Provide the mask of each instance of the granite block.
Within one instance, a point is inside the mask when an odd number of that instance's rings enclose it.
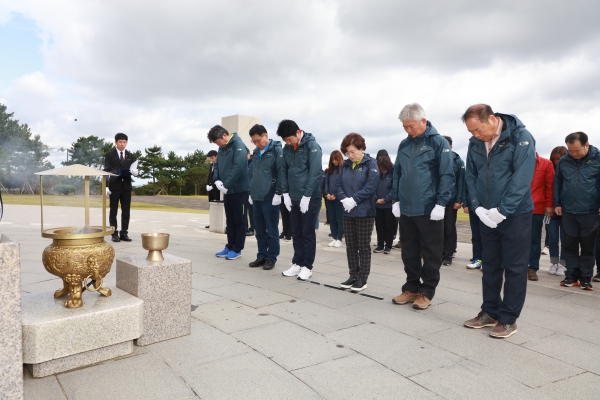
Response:
[[[226,220],[224,208],[224,203],[218,202],[210,202],[209,205],[210,218],[209,223],[209,231],[217,233],[225,234],[226,224]]]
[[[23,397],[22,348],[21,307],[20,282],[20,248],[19,243],[13,242],[6,236],[0,234],[0,394],[11,399],[19,399]]]
[[[39,378],[48,376],[97,363],[132,353],[133,349],[133,341],[131,340],[125,342],[68,356],[36,364],[25,364],[25,365],[33,377]]]
[[[146,255],[138,255],[122,257],[116,260],[116,281],[117,287],[139,298],[144,301],[143,314],[143,334],[137,339],[136,344],[142,346],[190,334],[191,326],[191,304],[192,264],[190,260],[163,253],[164,260],[158,262],[146,261]]]
[[[121,290],[114,288],[110,297],[100,296],[94,293],[84,292],[84,304],[82,308],[70,309],[64,307],[64,299],[53,299],[53,292],[37,293],[29,293],[22,296],[23,317],[22,315],[23,364],[36,364],[113,345],[138,338],[142,332],[142,313],[143,301]]]

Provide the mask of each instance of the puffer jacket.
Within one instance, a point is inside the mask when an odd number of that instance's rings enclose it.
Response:
[[[400,201],[401,213],[406,216],[420,216],[430,214],[436,204],[446,207],[451,199],[455,184],[452,155],[448,141],[440,135],[428,120],[427,127],[424,133],[414,138],[409,136],[400,143],[394,166],[393,187],[392,192],[393,202]]]
[[[480,206],[488,209],[497,208],[503,216],[515,216],[533,211],[533,203],[531,195],[531,183],[535,169],[535,140],[531,134],[517,117],[513,115],[494,113],[503,120],[503,127],[500,136],[488,155],[484,142],[474,137],[470,138],[467,157],[465,177],[469,199],[469,208],[473,210]]]
[[[289,193],[291,199],[295,201],[300,201],[303,196],[308,197],[317,198],[321,197],[322,156],[322,152],[320,147],[311,133],[304,132],[296,151],[292,146],[286,144],[283,149],[282,170],[282,187],[283,193]]]
[[[375,207],[382,209],[388,208],[392,208],[392,198],[393,176],[393,169],[384,174],[379,172],[377,191],[376,192],[376,200],[384,198],[385,202],[384,204],[375,204]]]
[[[562,207],[562,211],[571,214],[597,214],[600,208],[600,151],[595,147],[590,145],[587,155],[580,160],[576,160],[571,156],[568,153],[560,159],[557,165],[554,181],[554,207]]]
[[[219,147],[217,159],[214,170],[214,181],[220,180],[228,191],[227,194],[231,194],[248,191],[249,184],[248,173],[248,160],[247,158],[248,150],[239,135],[233,133],[231,138],[225,147]]]
[[[250,177],[250,195],[253,201],[271,201],[275,194],[282,195],[282,186],[280,174],[282,170],[281,165],[283,156],[281,142],[270,140],[267,150],[263,153],[261,158],[259,147],[255,148],[251,158]]]
[[[534,206],[533,214],[545,214],[545,207],[553,207],[553,183],[555,174],[553,165],[551,161],[545,158],[541,157],[536,153],[536,165],[533,179],[531,183],[531,189],[532,199]]]
[[[343,163],[339,174],[335,182],[336,191],[335,192],[336,198],[341,201],[348,197],[352,197],[357,204],[350,212],[343,210],[343,216],[350,217],[375,217],[375,211],[376,192],[377,188],[379,172],[376,160],[365,153],[362,160],[352,169],[352,162],[348,159]]]

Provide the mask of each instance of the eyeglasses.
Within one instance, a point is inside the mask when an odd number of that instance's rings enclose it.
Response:
[[[261,135],[259,139],[255,140],[251,140],[252,143],[256,145],[259,143],[260,143],[260,142],[264,136],[264,135],[265,134]]]

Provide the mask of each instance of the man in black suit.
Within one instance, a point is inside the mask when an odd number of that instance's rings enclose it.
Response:
[[[105,157],[104,171],[119,175],[117,176],[110,176],[106,190],[106,194],[110,199],[110,203],[109,224],[115,228],[112,238],[113,242],[125,241],[130,242],[131,240],[128,236],[128,230],[130,215],[130,209],[132,185],[132,176],[138,176],[137,163],[134,156],[131,152],[124,150],[128,142],[128,137],[123,133],[117,133],[115,136],[115,148],[107,153]],[[121,231],[119,236],[117,221],[117,214],[119,203],[121,204]]]
[[[220,201],[220,193],[219,189],[215,187],[214,180],[214,171],[215,165],[217,158],[218,153],[214,150],[212,150],[207,153],[207,157],[211,163],[210,165],[207,183],[206,188],[209,202]]]

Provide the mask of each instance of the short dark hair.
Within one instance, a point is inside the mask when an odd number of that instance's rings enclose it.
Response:
[[[583,132],[575,132],[570,134],[566,136],[565,143],[568,144],[572,144],[576,141],[579,141],[582,146],[585,146],[588,142],[588,135]]]
[[[252,136],[256,135],[261,136],[267,133],[267,132],[266,128],[262,125],[258,124],[255,124],[249,131],[249,135]]]
[[[292,136],[296,135],[298,130],[301,130],[298,126],[294,121],[285,119],[279,123],[277,130],[277,135],[283,138]]]
[[[214,125],[210,130],[207,135],[209,142],[213,143],[218,139],[224,138],[223,137],[224,133],[225,134],[229,135],[229,133],[226,129],[219,125]]]
[[[210,157],[217,156],[218,152],[217,154],[217,151],[213,150],[211,150],[207,153],[207,157]]]
[[[379,169],[381,171],[385,170],[387,174],[393,167],[393,165],[390,159],[387,155],[383,155],[379,157],[378,157],[376,161]]]
[[[449,143],[451,147],[452,145],[452,138],[449,136],[443,136]]]
[[[115,142],[119,140],[124,140],[128,141],[128,136],[126,134],[122,133],[117,133],[115,136]]]
[[[354,132],[345,136],[341,144],[340,149],[343,154],[347,154],[347,147],[351,145],[355,146],[359,150],[366,150],[366,146],[364,138],[359,134]]]
[[[489,116],[494,115],[494,113],[492,109],[489,105],[483,104],[477,104],[469,107],[461,118],[464,124],[468,118],[477,117],[480,122],[488,123]]]

